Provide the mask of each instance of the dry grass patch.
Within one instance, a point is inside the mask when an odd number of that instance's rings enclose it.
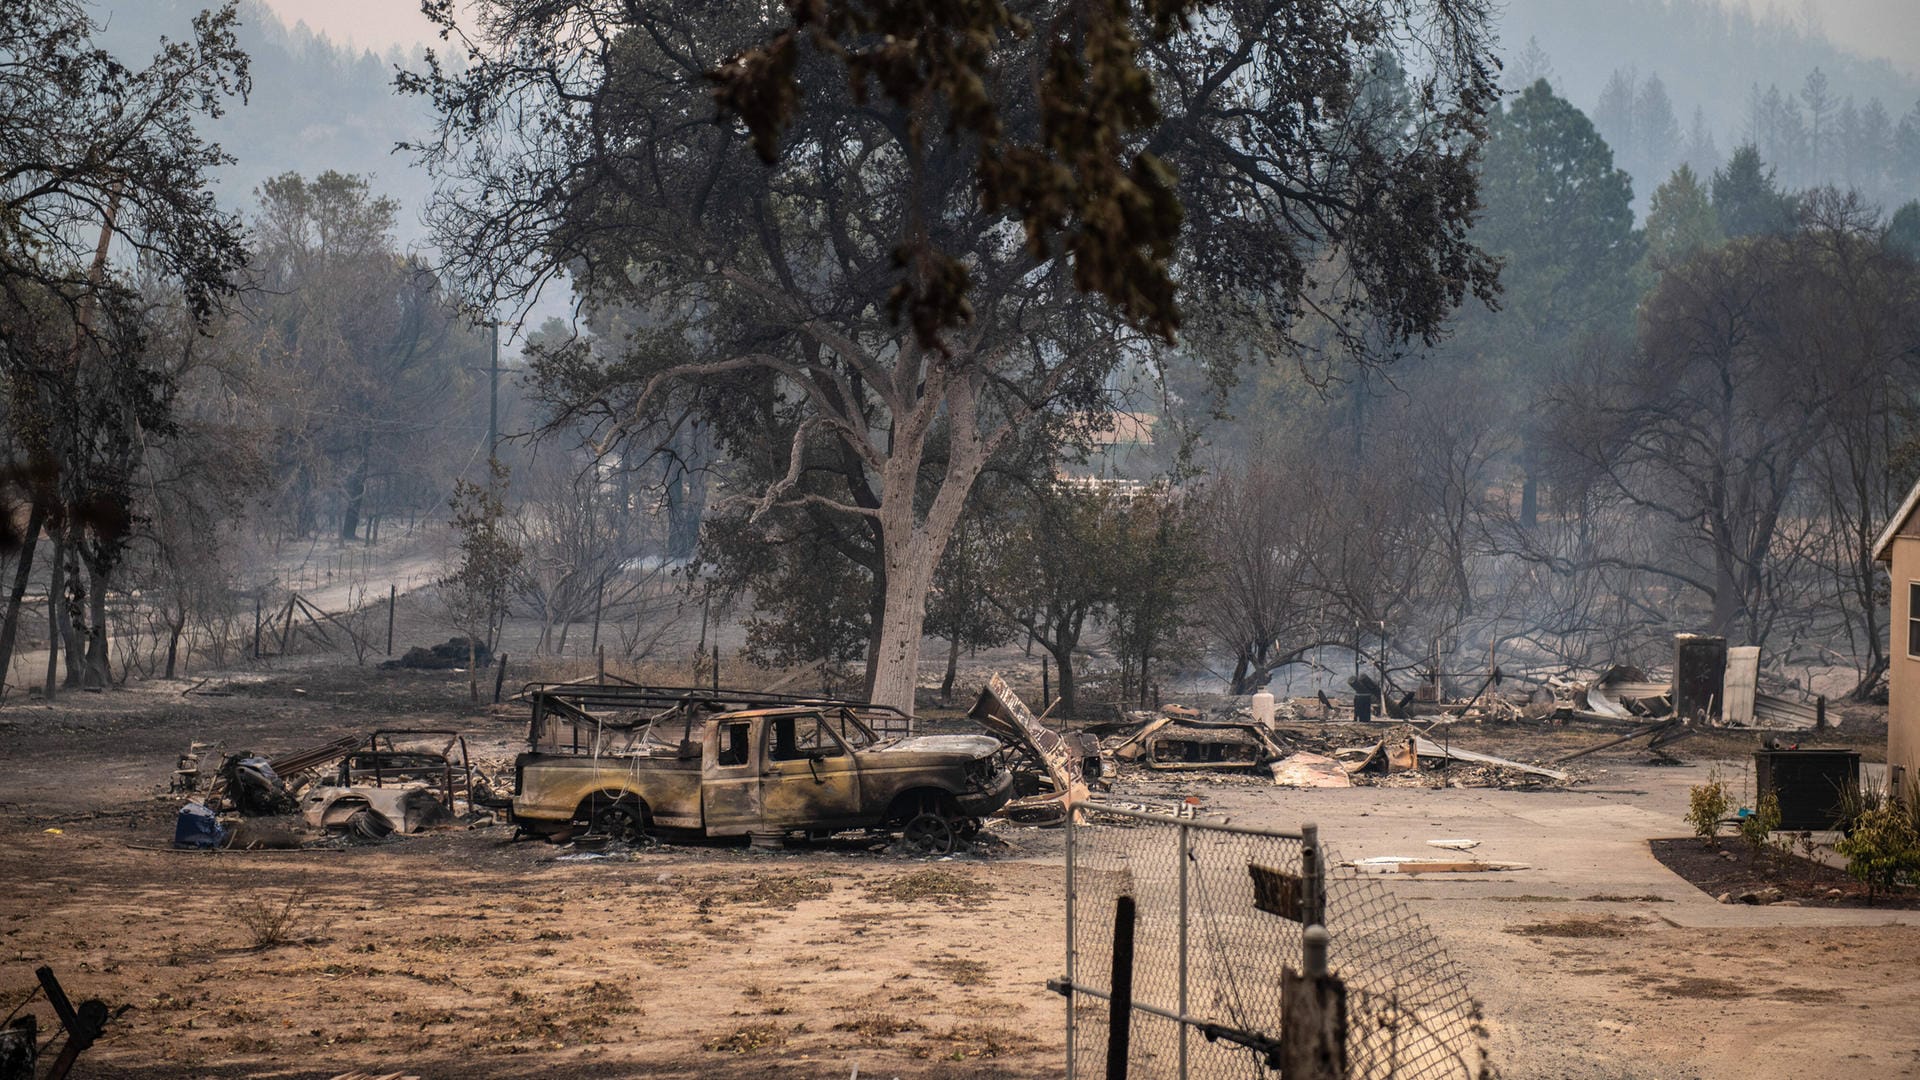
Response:
[[[1611,916],[1584,917],[1573,916],[1564,919],[1512,925],[1506,928],[1507,933],[1531,937],[1578,938],[1613,938],[1625,936],[1646,920],[1638,919],[1622,919]]]
[[[945,1032],[929,1036],[926,1045],[914,1049],[914,1056],[955,1061],[974,1059],[993,1059],[1030,1051],[1038,1045],[1034,1040],[1015,1030],[982,1023],[962,1023]]]
[[[304,890],[294,890],[277,897],[262,894],[239,900],[229,909],[232,917],[248,932],[250,945],[256,949],[263,950],[296,941],[309,942],[317,939],[321,928],[315,926],[309,894]]]
[[[987,984],[987,965],[979,961],[956,958],[943,957],[923,961],[920,965],[939,974],[956,986],[967,987]]]
[[[834,1024],[833,1030],[852,1033],[860,1037],[863,1042],[878,1043],[904,1033],[925,1031],[924,1026],[914,1020],[881,1013],[868,1013]]]
[[[833,886],[826,874],[784,874],[759,872],[748,874],[736,884],[703,895],[696,904],[696,910],[704,914],[719,906],[743,905],[788,910],[803,901],[822,899],[831,894]]]
[[[1745,985],[1728,980],[1708,977],[1690,976],[1670,979],[1665,985],[1654,985],[1654,989],[1671,996],[1694,999],[1735,999],[1753,996],[1760,991]]]
[[[947,868],[931,867],[869,883],[865,898],[873,902],[917,903],[930,902],[943,906],[977,907],[995,896],[990,886],[968,875]]]
[[[744,1025],[728,1033],[717,1036],[703,1043],[703,1048],[709,1052],[739,1054],[749,1054],[777,1048],[785,1044],[788,1034],[780,1025],[769,1022],[758,1022]]]

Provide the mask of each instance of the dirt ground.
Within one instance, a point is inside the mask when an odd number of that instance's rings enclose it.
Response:
[[[1059,832],[1003,826],[985,856],[923,861],[846,848],[766,853],[735,847],[674,846],[628,859],[569,860],[570,852],[487,827],[340,851],[185,854],[166,849],[176,799],[163,795],[174,757],[192,740],[273,753],[376,726],[461,724],[480,755],[511,755],[522,720],[466,706],[463,675],[378,671],[323,657],[288,661],[208,697],[177,683],[5,708],[0,724],[0,1006],[26,998],[37,964],[51,964],[74,995],[130,1005],[74,1075],[104,1077],[329,1077],[354,1069],[436,1077],[543,1076],[1050,1077],[1062,1075],[1062,1004],[1043,984],[1062,970],[1062,868]],[[1687,766],[1655,766],[1630,749],[1582,761],[1584,783],[1563,792],[1414,787],[1285,792],[1266,784],[1201,777],[1128,783],[1124,798],[1199,797],[1205,812],[1285,828],[1313,819],[1342,855],[1421,855],[1432,836],[1476,836],[1476,855],[1527,862],[1531,869],[1503,875],[1414,877],[1390,883],[1448,947],[1485,1007],[1493,1061],[1504,1077],[1678,1078],[1920,1076],[1920,1010],[1909,981],[1920,956],[1914,913],[1719,906],[1654,861],[1646,839],[1680,833],[1686,786],[1751,746],[1751,734],[1680,744]],[[1487,752],[1544,759],[1597,738],[1590,730],[1455,730],[1453,740]]]

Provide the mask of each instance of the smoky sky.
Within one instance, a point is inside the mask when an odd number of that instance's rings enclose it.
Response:
[[[1869,56],[1886,58],[1908,72],[1920,73],[1920,0],[1765,0],[1745,4],[1759,16],[1771,12],[1781,18],[1817,24],[1836,43]],[[383,51],[396,44],[406,47],[435,40],[433,28],[420,13],[417,0],[262,0],[289,24],[301,21],[335,41]],[[1530,0],[1506,0],[1508,7],[1522,6]]]

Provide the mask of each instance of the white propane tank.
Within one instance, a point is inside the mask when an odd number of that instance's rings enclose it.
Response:
[[[1270,726],[1273,722],[1275,717],[1275,696],[1267,690],[1263,689],[1252,696],[1251,709],[1253,720],[1257,723]]]

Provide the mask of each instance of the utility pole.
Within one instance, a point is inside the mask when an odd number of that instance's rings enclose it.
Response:
[[[488,442],[490,475],[497,466],[498,413],[499,355],[499,326],[497,318],[490,320],[491,338],[490,381],[490,402]]]

